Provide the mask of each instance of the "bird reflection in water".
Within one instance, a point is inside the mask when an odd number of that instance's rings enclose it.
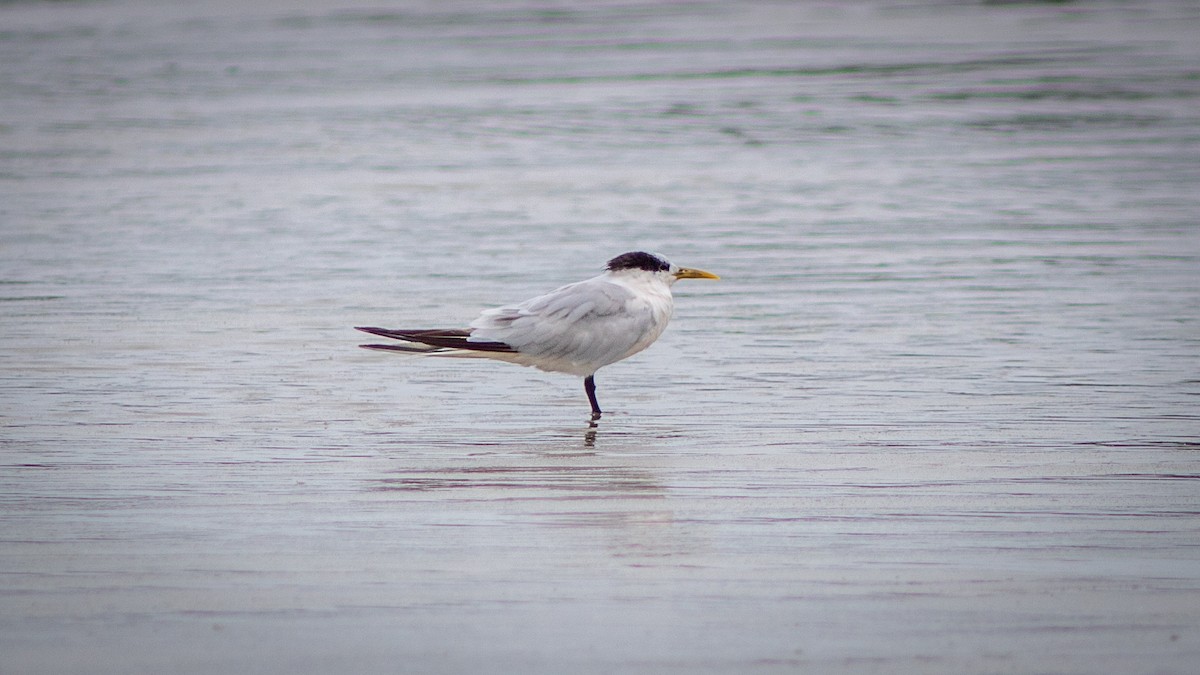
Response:
[[[598,431],[598,416],[594,414],[588,423],[588,427],[584,433],[583,444],[585,448],[594,449]]]

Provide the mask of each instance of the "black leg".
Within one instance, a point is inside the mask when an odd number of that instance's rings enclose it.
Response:
[[[595,392],[595,383],[593,374],[585,377],[584,382],[584,387],[590,403],[592,411],[593,419],[597,419],[601,416],[602,412],[598,404]]]

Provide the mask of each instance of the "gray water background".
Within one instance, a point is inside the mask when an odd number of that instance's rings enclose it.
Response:
[[[1200,9],[1194,2],[388,3],[93,1],[0,3],[0,673],[642,672],[1188,673],[1200,659]],[[676,285],[676,320],[654,348],[598,374],[604,418],[591,428],[579,380],[501,364],[417,360],[358,350],[353,325],[458,326],[479,311],[593,275],[611,255],[646,248],[724,277]]]

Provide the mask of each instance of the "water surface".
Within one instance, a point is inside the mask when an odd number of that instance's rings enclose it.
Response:
[[[1189,672],[1200,657],[1200,398],[1200,42],[1200,14],[1191,3],[592,3],[584,7],[508,3],[159,3],[111,1],[0,5],[0,579],[0,671],[30,673],[413,671],[417,672]],[[460,326],[478,311],[593,275],[613,254],[647,248],[724,277],[676,285],[676,320],[657,346],[598,375],[604,418],[593,428],[578,380],[500,364],[419,361],[359,350],[353,325]]]

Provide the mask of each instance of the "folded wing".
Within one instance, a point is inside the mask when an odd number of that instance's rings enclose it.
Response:
[[[510,345],[522,355],[530,357],[529,364],[547,370],[589,375],[598,368],[618,361],[649,346],[662,332],[669,318],[671,309],[669,295],[658,305],[637,297],[626,287],[597,278],[566,286],[513,307],[503,307],[483,312],[471,325],[474,338]]]

